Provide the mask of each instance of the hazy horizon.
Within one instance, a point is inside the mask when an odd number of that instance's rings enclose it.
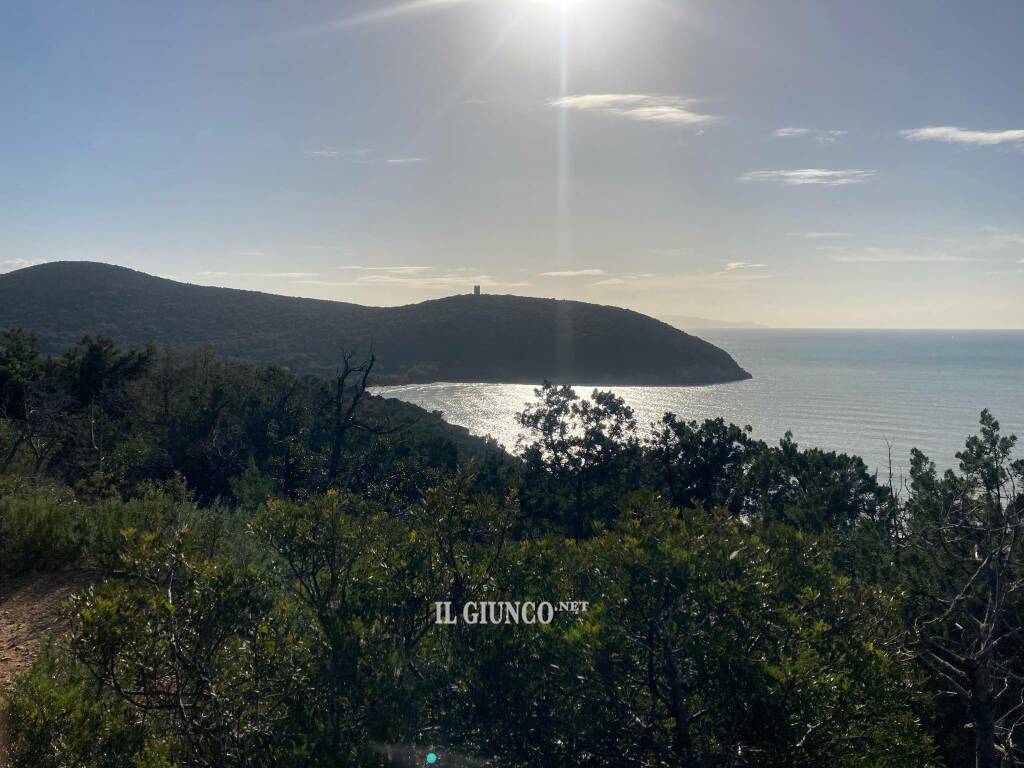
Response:
[[[0,272],[49,260],[99,260],[187,282],[381,306],[405,304],[471,291],[571,299],[627,307],[656,317],[683,316],[784,328],[1024,329],[1024,102],[1018,97],[1024,85],[1024,4],[1007,0],[977,5],[838,1],[713,3],[666,0],[430,0],[272,5],[187,3],[165,8],[104,0],[91,4],[9,5],[0,10],[0,80],[10,108],[1,127]]]

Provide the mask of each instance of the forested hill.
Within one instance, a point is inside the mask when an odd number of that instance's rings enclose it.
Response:
[[[259,363],[284,365],[300,372],[333,372],[342,351],[375,352],[379,381],[561,382],[608,385],[682,385],[733,381],[750,377],[724,350],[645,315],[619,308],[578,302],[495,295],[463,295],[398,307],[375,307],[181,283],[116,266],[89,262],[54,262],[0,275],[0,328],[21,327],[38,333],[46,351],[59,352],[84,335],[104,335],[124,345],[137,346],[152,342],[186,346],[206,345],[219,353]]]

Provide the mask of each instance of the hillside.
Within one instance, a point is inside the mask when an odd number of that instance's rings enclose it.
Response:
[[[189,346],[207,345],[218,353],[259,363],[284,365],[296,371],[322,373],[333,371],[342,350],[375,351],[379,381],[452,381],[532,383],[547,379],[571,383],[611,385],[677,385],[714,383],[750,378],[723,349],[634,311],[579,302],[494,295],[463,295],[398,307],[375,307],[181,283],[116,266],[87,262],[54,262],[0,275],[0,328],[21,327],[37,331],[46,349],[57,353],[84,334],[105,335],[122,344],[137,346],[152,342]]]

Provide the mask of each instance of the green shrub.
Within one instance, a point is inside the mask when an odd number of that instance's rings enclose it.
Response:
[[[119,768],[133,763],[143,765],[137,758],[154,751],[146,748],[145,729],[130,719],[127,707],[112,693],[101,688],[84,668],[53,648],[46,648],[28,672],[15,683],[8,707],[11,768],[63,768],[71,765],[92,768]],[[151,759],[149,765],[160,765]]]
[[[125,534],[134,531],[154,534],[158,540],[166,540],[183,528],[191,530],[190,544],[198,554],[208,558],[217,553],[228,553],[235,559],[250,560],[253,556],[251,544],[244,539],[249,512],[218,507],[198,508],[181,490],[154,484],[143,484],[137,497],[125,501],[113,496],[84,502],[70,490],[38,485],[12,478],[0,478],[0,573],[10,575],[82,565],[97,565],[108,571],[119,571],[125,546]]]
[[[34,570],[51,569],[72,564],[81,558],[83,546],[87,536],[87,521],[79,504],[68,490],[49,487],[35,487],[12,478],[0,478],[0,573],[16,574]]]

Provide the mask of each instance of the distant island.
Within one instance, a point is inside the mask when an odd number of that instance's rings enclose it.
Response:
[[[681,330],[736,329],[766,329],[770,326],[750,321],[728,321],[697,317],[677,315],[664,315],[659,318],[670,325]]]
[[[123,345],[168,344],[185,347],[208,346],[217,353],[258,363],[281,365],[298,372],[332,373],[344,351],[376,355],[376,383],[449,382],[538,383],[545,380],[590,385],[692,385],[728,382],[751,378],[726,351],[661,321],[630,310],[580,302],[501,295],[461,295],[398,307],[376,307],[182,283],[117,266],[91,262],[51,262],[0,275],[0,328],[20,327],[37,332],[46,351],[59,352],[84,335],[104,335]]]

